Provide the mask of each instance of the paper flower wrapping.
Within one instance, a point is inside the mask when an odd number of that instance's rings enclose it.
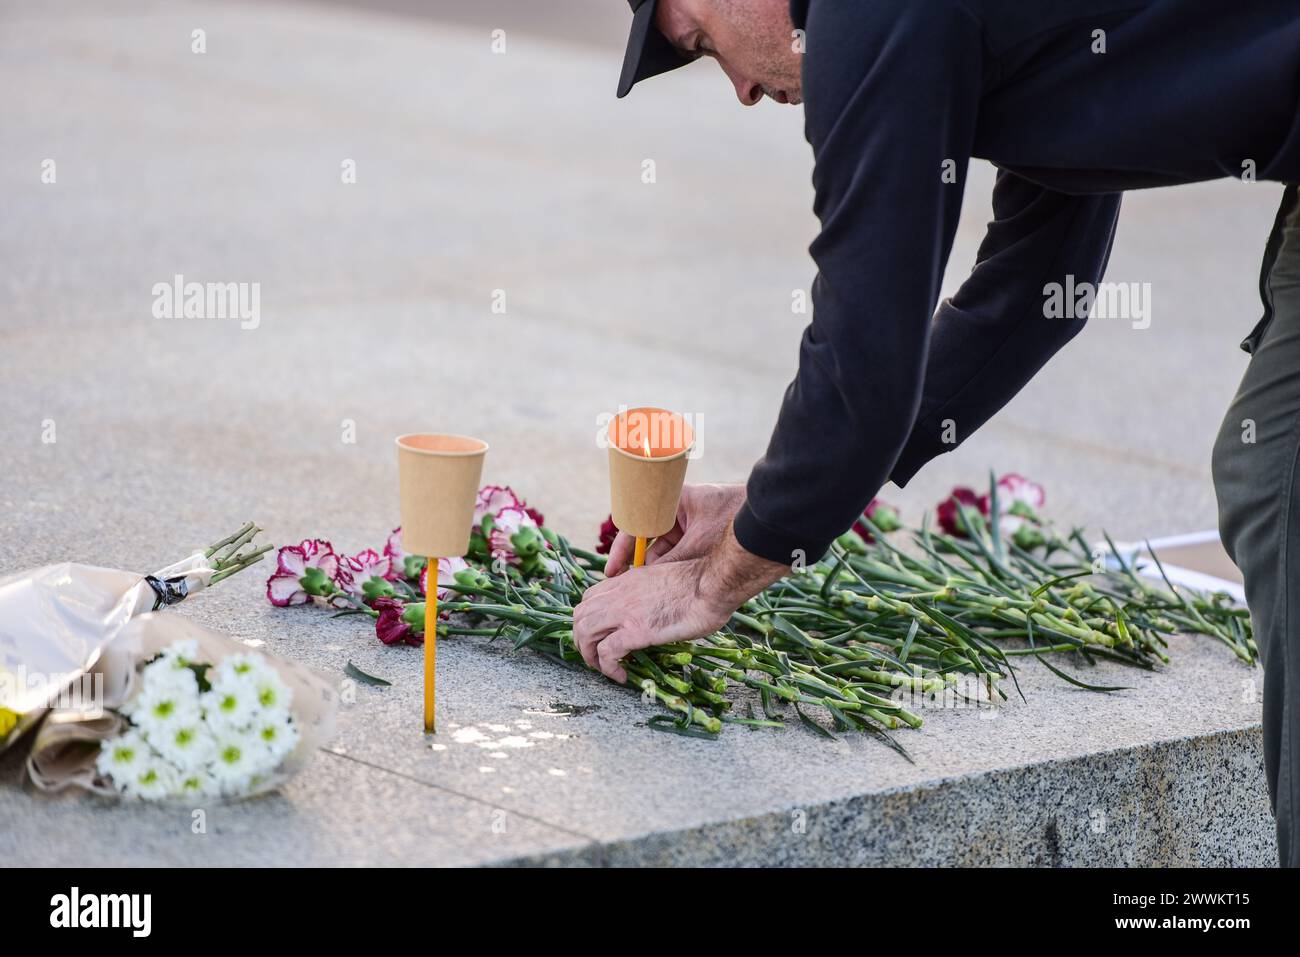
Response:
[[[303,767],[332,734],[338,699],[332,684],[299,664],[256,651],[227,636],[180,617],[146,614],[131,621],[106,649],[95,670],[104,676],[102,706],[79,713],[55,710],[36,733],[27,771],[39,789],[55,791],[77,786],[101,794],[140,800],[241,799],[273,790]]]

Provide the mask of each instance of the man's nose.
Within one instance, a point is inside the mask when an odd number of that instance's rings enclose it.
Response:
[[[762,100],[764,93],[761,84],[753,82],[734,72],[726,66],[722,65],[724,71],[732,83],[741,104],[745,106],[754,106]]]

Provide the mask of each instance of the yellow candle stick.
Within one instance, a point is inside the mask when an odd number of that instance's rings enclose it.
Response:
[[[438,616],[437,610],[438,562],[437,558],[429,558],[426,586],[425,636],[424,643],[424,729],[427,734],[436,734],[436,632]]]
[[[483,461],[488,445],[480,439],[447,433],[413,433],[397,437],[402,537],[404,546],[411,554],[427,556],[424,626],[424,729],[426,734],[436,733],[436,650],[438,619],[438,557],[463,556],[468,550]]]

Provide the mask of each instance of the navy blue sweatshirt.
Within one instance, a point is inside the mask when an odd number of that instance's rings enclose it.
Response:
[[[814,151],[815,211],[823,227],[810,249],[819,271],[812,290],[814,317],[802,339],[798,374],[788,389],[770,445],[748,480],[748,501],[735,518],[736,537],[747,550],[774,561],[816,560],[853,522],[887,479],[903,485],[924,463],[959,444],[1001,408],[1082,326],[1084,320],[1045,318],[1045,285],[1100,282],[1109,256],[1123,190],[1253,174],[1256,179],[1300,182],[1300,0],[793,0],[794,25],[807,31],[803,73],[806,135]],[[972,274],[951,299],[938,303],[940,285],[956,231],[970,156],[998,166],[991,222]]]

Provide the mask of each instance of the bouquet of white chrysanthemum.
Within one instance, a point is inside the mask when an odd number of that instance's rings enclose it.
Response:
[[[234,654],[216,666],[200,661],[197,641],[176,641],[142,669],[140,694],[120,710],[131,725],[121,736],[103,741],[95,769],[122,794],[149,800],[182,796],[243,796],[269,779],[297,744],[299,733],[291,712],[292,692],[262,655],[255,653]]]
[[[104,675],[106,708],[81,714],[54,711],[37,733],[27,768],[34,783],[45,791],[77,786],[108,795],[149,800],[245,797],[271,790],[301,768],[331,733],[337,698],[330,684],[301,665],[250,650],[240,642],[181,618],[148,613],[130,623],[107,649],[97,669]]]

